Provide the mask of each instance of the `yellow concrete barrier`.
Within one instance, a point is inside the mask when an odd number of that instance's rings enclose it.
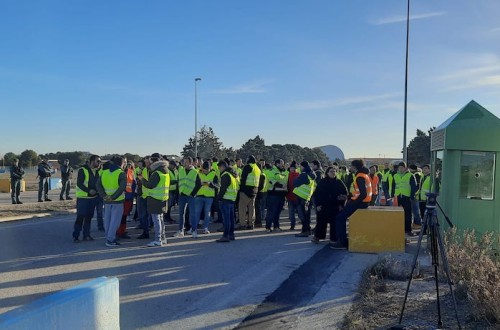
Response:
[[[405,252],[404,213],[403,208],[385,207],[370,207],[366,209],[357,210],[349,219],[349,252],[377,253],[382,252]]]
[[[0,179],[0,192],[5,193],[9,193],[11,192],[11,188],[10,179]],[[24,192],[25,190],[25,182],[23,179],[21,182],[21,191]]]

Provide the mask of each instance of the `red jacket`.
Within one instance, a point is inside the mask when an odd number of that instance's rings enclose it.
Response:
[[[297,197],[293,192],[294,187],[293,182],[300,174],[296,171],[294,172],[289,172],[288,179],[287,187],[288,191],[286,198],[289,201],[295,202],[298,200]]]

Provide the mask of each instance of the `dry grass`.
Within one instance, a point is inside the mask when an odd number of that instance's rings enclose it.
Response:
[[[470,300],[473,310],[473,316],[477,319],[484,319],[489,323],[500,327],[500,258],[499,254],[500,240],[500,234],[496,233],[486,233],[479,237],[474,230],[467,230],[459,233],[455,230],[451,230],[446,234],[445,239],[450,267],[450,271],[457,287],[457,296],[463,296]]]

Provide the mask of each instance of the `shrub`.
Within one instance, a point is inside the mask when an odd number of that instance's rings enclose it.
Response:
[[[479,237],[474,230],[467,230],[459,232],[455,229],[451,229],[446,234],[444,238],[448,257],[450,272],[453,280],[455,280],[457,296],[465,297],[470,300],[473,307],[473,315],[478,319],[484,318],[490,323],[496,324],[500,323],[500,258],[499,254],[500,240],[500,234],[490,232],[486,233]]]

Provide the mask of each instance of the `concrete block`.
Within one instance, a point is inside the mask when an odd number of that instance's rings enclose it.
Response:
[[[91,329],[120,329],[119,316],[119,282],[117,278],[101,277],[93,280],[48,296],[21,307],[0,315],[0,329],[7,330],[18,330],[25,329],[36,330],[49,329],[53,330],[60,329],[82,330]]]
[[[404,212],[401,208],[387,207],[370,207],[366,209],[357,210],[349,219],[349,251],[354,252],[374,253],[387,252],[405,252]]]

